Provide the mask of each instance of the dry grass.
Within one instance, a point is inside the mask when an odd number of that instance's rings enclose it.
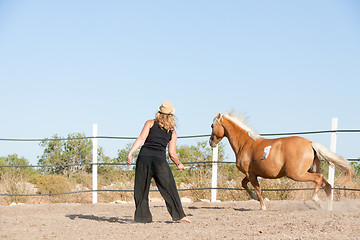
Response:
[[[17,194],[30,194],[39,193],[44,194],[90,190],[92,183],[92,175],[87,173],[69,175],[69,177],[61,175],[37,175],[30,180],[23,178],[21,174],[15,175],[11,174],[3,175],[0,184],[0,189],[1,193]],[[98,175],[98,190],[107,190],[98,193],[98,201],[106,203],[117,201],[133,201],[133,195],[134,171],[123,171],[119,169],[108,169]],[[244,175],[235,168],[234,165],[225,165],[219,165],[218,180],[218,188],[233,188],[242,190],[218,190],[217,197],[220,201],[236,201],[249,200],[250,198],[240,185]],[[20,203],[58,203],[62,202],[73,203],[91,203],[92,193],[79,193],[77,194],[72,194],[49,196],[45,195],[32,197],[15,196],[5,197],[0,197],[0,204],[7,205],[13,202]],[[211,167],[207,166],[203,167],[199,166],[190,170],[182,171],[173,171],[175,179],[179,189],[207,188],[211,187]],[[315,184],[311,183],[296,182],[286,178],[272,180],[266,179],[259,179],[261,189],[290,189],[313,188]],[[298,190],[296,191],[263,191],[263,197],[272,200],[307,200],[311,199],[312,190]],[[210,199],[211,195],[211,190],[197,190],[195,191],[179,191],[180,197],[186,197],[194,201],[201,199]],[[347,198],[360,198],[360,191],[352,191],[334,190],[334,199]],[[349,188],[360,189],[360,183],[359,178],[354,178],[352,182],[345,187]],[[161,198],[159,192],[150,192],[150,198]],[[326,197],[324,191],[320,190],[320,197],[324,199]],[[150,189],[157,190],[156,185],[153,182]],[[112,190],[131,190],[128,192],[117,192]],[[343,188],[341,184],[334,187]],[[252,188],[251,183],[248,187]]]

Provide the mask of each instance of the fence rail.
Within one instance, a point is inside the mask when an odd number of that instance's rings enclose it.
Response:
[[[131,189],[132,190],[126,189],[112,190],[106,189],[102,189],[100,190],[90,190],[74,191],[70,192],[54,193],[50,193],[28,194],[12,194],[0,193],[0,196],[17,197],[30,197],[51,196],[62,195],[79,194],[83,193],[104,192],[129,192],[131,193],[135,190]],[[224,190],[239,191],[243,191],[246,189],[240,188],[229,188],[219,187],[213,188],[209,187],[207,188],[196,188],[182,189],[178,189],[178,191],[189,191],[210,190]],[[261,191],[312,191],[315,189],[313,188],[292,188],[288,189],[261,189]],[[332,188],[333,190],[354,191],[360,191],[360,189],[352,188]],[[148,190],[151,192],[158,192],[158,190]],[[255,189],[249,189],[253,191]]]
[[[82,166],[91,166],[95,165],[100,166],[128,166],[128,164],[126,163],[85,163],[81,164],[70,164],[50,165],[0,165],[0,169],[1,167],[10,168],[42,168],[61,167]],[[213,164],[235,164],[235,162],[223,161],[204,161],[202,162],[183,162],[182,161],[183,165],[200,164],[204,164],[208,165]],[[346,159],[350,162],[360,162],[360,159]],[[134,166],[137,164],[133,163],[130,165]],[[173,165],[175,164],[170,162],[169,164]]]
[[[15,168],[42,168],[61,167],[82,166],[91,166],[95,165],[100,166],[128,166],[128,164],[126,163],[83,163],[81,164],[67,164],[47,165],[0,165],[0,167]],[[215,164],[235,164],[235,162],[227,161],[202,161],[200,162],[183,162],[182,161],[183,165],[200,164],[208,164],[206,165]],[[360,162],[360,159],[346,159],[350,162]],[[135,166],[137,164],[133,163],[129,165]],[[174,163],[170,162],[169,163],[169,164],[174,165]]]
[[[0,141],[4,141],[27,142],[31,142],[54,141],[75,140],[88,139],[93,139],[95,138],[100,139],[104,139],[127,140],[134,140],[138,137],[134,137],[112,136],[83,136],[85,137],[65,138],[0,138]],[[259,135],[263,136],[269,136],[302,135],[316,134],[331,133],[360,133],[360,129],[345,129],[341,130],[330,130],[308,131],[295,132],[273,133],[265,133]],[[208,134],[205,134],[201,135],[192,135],[178,136],[179,139],[196,138],[210,137],[210,135]]]

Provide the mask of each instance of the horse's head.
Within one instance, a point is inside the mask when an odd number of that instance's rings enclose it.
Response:
[[[221,140],[224,136],[225,132],[224,128],[222,124],[223,117],[222,114],[218,113],[213,122],[211,126],[212,130],[212,131],[209,142],[210,146],[214,148],[214,147],[218,146],[217,145]]]

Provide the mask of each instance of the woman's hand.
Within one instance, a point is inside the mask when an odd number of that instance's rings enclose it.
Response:
[[[127,160],[128,165],[131,165],[132,161],[132,155],[128,155]]]
[[[177,168],[180,170],[184,170],[185,169],[184,165],[180,162],[181,163],[177,164]]]

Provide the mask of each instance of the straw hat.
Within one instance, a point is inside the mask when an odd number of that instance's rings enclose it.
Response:
[[[163,102],[161,106],[158,109],[160,113],[167,114],[174,114],[175,112],[175,110],[172,105],[171,101],[166,101],[164,102]]]

